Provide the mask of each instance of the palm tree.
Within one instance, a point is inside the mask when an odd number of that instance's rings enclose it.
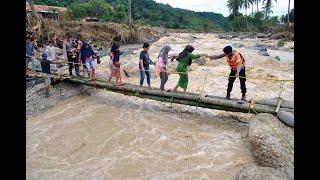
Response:
[[[290,7],[290,0],[289,0],[288,7],[288,14],[287,21],[289,25],[289,21]]]
[[[250,5],[252,8],[252,15],[254,11],[253,8],[253,7],[255,0],[248,0],[250,4]]]
[[[131,7],[131,0],[128,0],[128,11],[129,21],[129,25],[132,25],[132,20]]]
[[[266,20],[268,18],[268,14],[272,13],[272,9],[271,11],[272,5],[272,0],[263,0],[264,5],[265,4],[264,8],[265,10]],[[277,0],[275,0],[273,1],[277,2]]]
[[[249,8],[250,4],[250,0],[242,0],[242,4],[245,9],[246,17],[246,25],[248,29],[247,13],[247,8]]]
[[[245,8],[246,16],[247,14],[247,10],[250,6],[250,0],[242,0],[243,2],[242,1],[243,7]]]
[[[243,2],[242,0],[228,0],[227,2],[227,6],[228,8],[231,12],[234,17],[237,16],[238,16],[238,29],[240,28],[239,19],[239,11],[242,6]]]
[[[261,0],[253,0],[256,2],[257,8],[257,12],[259,12],[259,6],[258,5],[260,1],[261,3]]]

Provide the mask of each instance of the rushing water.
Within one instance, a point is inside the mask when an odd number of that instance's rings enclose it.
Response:
[[[239,116],[220,116],[229,114],[224,112],[167,103],[162,103],[150,100],[126,96],[101,90],[89,97],[78,96],[61,102],[45,112],[27,120],[26,148],[27,152],[27,179],[234,179],[241,166],[253,162],[248,141],[245,137],[247,125],[233,120],[243,118]],[[270,57],[260,56],[257,51],[247,47],[254,46],[256,40],[244,40],[240,41],[246,46],[238,49],[246,59],[246,69],[248,77],[256,77],[292,79],[294,75],[293,70],[293,52],[275,50],[269,51]],[[229,68],[223,58],[212,62],[208,59],[205,66],[192,65],[189,77],[189,83],[187,91],[220,96],[225,96]],[[213,34],[199,34],[197,39],[192,38],[189,34],[175,34],[162,38],[151,46],[149,52],[151,59],[155,60],[160,49],[167,44],[171,45],[173,49],[170,53],[179,53],[186,44],[191,44],[196,48],[195,53],[221,54],[223,46],[234,43],[230,40],[219,39]],[[259,99],[276,97],[279,93],[279,83],[262,80],[255,80],[247,78],[247,98]],[[137,69],[139,50],[133,49],[133,53],[124,55],[121,59],[123,65],[131,75],[130,78],[123,76],[123,81],[138,84],[139,78]],[[294,84],[287,82],[281,95],[287,100],[293,100]],[[103,59],[101,64],[97,66],[98,77],[106,78],[106,69],[107,59]],[[166,89],[173,88],[179,78],[177,74],[171,74],[166,85]],[[241,93],[238,80],[236,79],[232,94],[233,97],[240,97]],[[152,82],[153,87],[159,86],[160,80],[153,75]],[[274,60],[274,56],[279,56],[281,61]]]
[[[42,114],[27,120],[27,150],[27,179],[200,179],[234,179],[241,166],[252,161],[249,144],[244,136],[247,128],[231,121],[212,118],[206,115],[201,116],[177,112],[168,104],[164,104],[148,100],[148,102],[142,99],[106,92],[100,92],[95,95],[88,97],[77,96],[64,101]],[[207,110],[207,114],[211,114],[215,115],[214,110]]]

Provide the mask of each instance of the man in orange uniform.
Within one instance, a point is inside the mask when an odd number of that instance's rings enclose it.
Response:
[[[212,60],[217,59],[224,57],[226,57],[227,62],[231,69],[231,71],[229,75],[228,82],[227,94],[226,99],[230,99],[230,94],[232,90],[235,79],[238,78],[240,79],[240,84],[242,95],[241,101],[242,100],[246,100],[246,95],[245,97],[246,91],[246,87],[245,80],[246,82],[245,65],[245,61],[241,54],[235,50],[233,50],[231,46],[226,46],[223,50],[224,53],[220,55],[214,56],[210,56],[211,61]]]

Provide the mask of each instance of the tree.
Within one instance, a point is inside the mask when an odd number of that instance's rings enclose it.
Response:
[[[250,5],[252,8],[252,15],[254,13],[254,9],[253,8],[255,0],[248,0],[250,4]]]
[[[272,0],[263,0],[264,6],[263,8],[265,9],[265,18],[268,19],[268,14],[272,13],[272,9],[271,11],[272,5]],[[273,0],[276,2],[277,2],[277,0]]]
[[[102,0],[89,0],[89,1],[82,3],[75,3],[70,6],[69,9],[70,10],[72,15],[77,19],[86,17],[88,16],[95,17],[108,21],[113,19],[115,13],[113,7],[109,4],[105,2]]]
[[[119,4],[115,6],[115,20],[119,22],[123,21],[126,17],[127,11],[126,6],[123,4]]]
[[[261,3],[261,0],[253,0],[256,2],[257,8],[257,12],[259,12],[259,6],[258,5],[260,1]]]
[[[290,0],[289,0],[288,5],[288,14],[291,14],[290,13]],[[289,15],[287,21],[289,25],[289,20],[290,22],[289,17],[290,15]]]
[[[128,0],[128,12],[129,24],[132,25],[132,20],[131,7],[131,0]]]
[[[247,7],[248,9],[250,5],[250,1],[249,3],[250,0],[241,0],[244,2],[242,2],[244,9],[245,7],[246,19],[246,26],[248,30],[248,26],[247,15]]]
[[[238,18],[238,26],[237,30],[241,29],[240,28],[239,20],[239,16],[236,15],[239,15],[239,11],[243,4],[243,1],[241,0],[228,0],[227,2],[227,6],[228,8],[231,12],[233,16],[237,16]]]

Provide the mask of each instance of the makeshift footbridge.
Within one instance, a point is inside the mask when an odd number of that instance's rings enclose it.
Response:
[[[100,88],[130,96],[135,96],[137,97],[151,99],[164,102],[175,103],[200,107],[220,110],[236,112],[253,113],[269,113],[277,115],[279,111],[286,112],[290,113],[290,114],[294,113],[294,106],[293,102],[289,101],[284,101],[281,97],[275,99],[254,101],[255,100],[245,101],[241,101],[236,99],[232,99],[228,100],[223,97],[213,96],[188,92],[184,93],[180,92],[172,92],[162,91],[158,88],[153,88],[141,87],[138,85],[127,83],[121,86],[101,80],[90,81],[88,78],[81,78],[55,74],[51,76],[56,80],[62,81],[74,84],[77,84],[95,87],[96,88]],[[27,77],[41,77],[41,73],[34,72],[32,73],[27,73]]]

